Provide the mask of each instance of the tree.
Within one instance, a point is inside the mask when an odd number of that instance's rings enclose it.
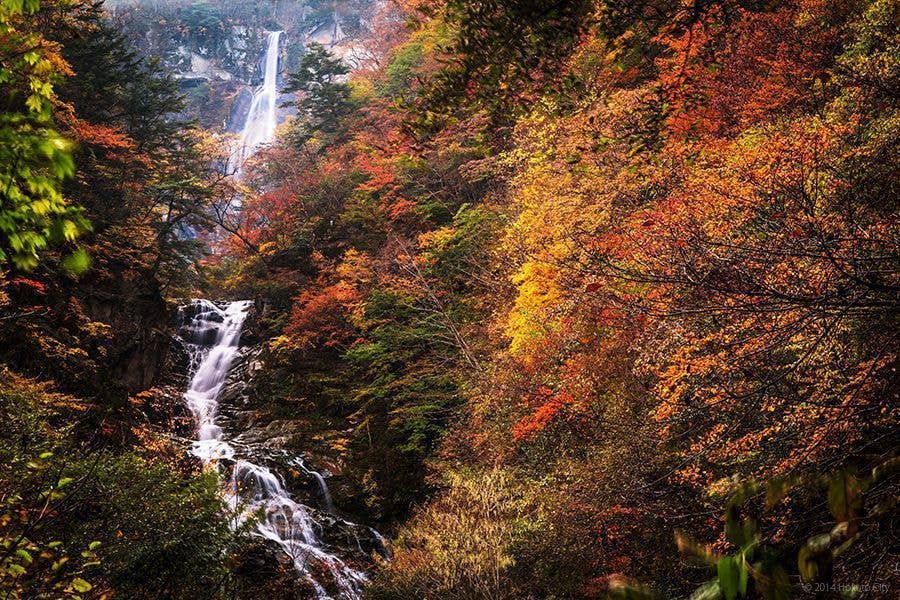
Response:
[[[508,125],[511,117],[565,79],[565,59],[570,56],[590,22],[595,3],[589,0],[519,0],[511,1],[495,0],[474,3],[463,0],[450,1],[423,4],[425,15],[442,19],[452,27],[453,38],[442,50],[443,67],[426,80],[426,84],[413,104],[417,126],[425,133],[433,133],[445,124],[448,117],[460,111],[487,110],[496,122]]]
[[[296,71],[290,74],[284,92],[299,92],[303,94],[296,104],[301,116],[301,120],[294,132],[294,143],[300,146],[313,137],[321,135],[326,144],[338,139],[345,124],[344,119],[354,112],[358,105],[352,98],[352,86],[345,81],[350,69],[341,59],[332,57],[328,50],[320,44],[312,43],[307,48]]]
[[[71,242],[90,228],[81,209],[68,203],[61,192],[62,181],[74,174],[70,143],[58,134],[52,122],[53,84],[71,71],[59,53],[59,47],[44,36],[34,15],[41,7],[37,0],[20,1],[4,0],[0,5],[0,97],[5,104],[0,117],[0,262],[11,262],[20,269],[33,269],[48,246]],[[87,256],[82,251],[70,256],[63,264],[71,270],[82,271],[87,267]],[[63,7],[77,9],[64,1],[44,3],[51,10]]]
[[[61,28],[51,32],[64,46],[63,55],[79,75],[59,87],[59,97],[69,108],[59,119],[79,145],[76,155],[80,165],[79,178],[67,185],[68,194],[79,199],[94,225],[94,234],[85,240],[92,244],[116,236],[113,245],[128,250],[135,259],[130,268],[142,268],[163,286],[177,286],[187,282],[202,248],[197,235],[211,227],[208,209],[223,180],[208,168],[207,142],[193,124],[177,115],[186,107],[177,83],[156,60],[137,57],[127,39],[93,14],[77,36]]]

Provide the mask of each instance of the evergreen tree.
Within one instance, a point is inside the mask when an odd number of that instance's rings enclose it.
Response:
[[[300,122],[292,133],[294,143],[300,146],[313,137],[321,136],[326,145],[338,139],[345,128],[345,119],[358,108],[351,96],[352,86],[345,80],[350,70],[342,60],[333,57],[321,44],[311,43],[300,61],[299,69],[290,75],[284,91],[288,93],[297,92],[303,93],[296,104],[300,115]]]
[[[60,97],[74,108],[73,134],[80,142],[78,179],[70,184],[70,194],[85,206],[95,226],[97,242],[107,236],[117,236],[112,247],[121,247],[141,258],[130,266],[141,269],[162,285],[184,279],[200,249],[193,233],[210,225],[208,207],[211,200],[208,161],[198,150],[196,126],[179,116],[186,104],[174,79],[164,71],[157,61],[139,58],[130,47],[127,39],[95,17],[88,30],[64,40],[66,58],[78,75],[60,88]]]

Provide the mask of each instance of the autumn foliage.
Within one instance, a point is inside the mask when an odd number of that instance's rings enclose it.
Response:
[[[403,9],[414,26],[350,79],[362,94],[360,108],[345,120],[349,138],[305,144],[299,155],[315,150],[314,166],[275,179],[293,184],[288,205],[315,214],[286,221],[320,228],[310,243],[316,277],[297,297],[284,333],[299,346],[339,347],[361,378],[348,386],[362,423],[358,460],[378,445],[428,439],[415,450],[440,459],[432,468],[444,491],[409,524],[376,594],[410,598],[426,589],[444,589],[448,597],[591,597],[629,589],[682,594],[696,582],[678,571],[673,530],[688,530],[715,549],[706,557],[726,573],[710,585],[729,596],[732,575],[757,560],[749,588],[772,598],[790,592],[789,572],[810,580],[808,538],[829,528],[828,521],[860,523],[854,559],[830,569],[836,582],[852,580],[864,553],[885,542],[876,523],[887,513],[816,512],[817,483],[849,470],[859,474],[892,458],[896,439],[897,264],[896,169],[896,14],[887,2],[576,2],[541,12],[529,3],[435,3],[385,10],[381,22]],[[470,484],[457,475],[494,481],[497,465],[516,473],[520,490],[533,504],[508,542],[508,553],[490,559],[492,589],[468,570],[455,581],[454,540],[429,537],[441,520],[455,521]],[[765,528],[735,515],[753,500],[733,493],[748,482],[792,481],[790,502],[767,507]],[[455,399],[449,404],[427,401],[433,360],[446,366]],[[741,537],[715,516],[728,508],[749,533]],[[785,553],[728,554],[750,541]],[[384,492],[400,483],[375,469],[374,484]],[[474,209],[490,217],[467,229],[466,213]],[[492,61],[511,55],[509,69]],[[868,493],[886,494],[883,480]],[[560,13],[573,20],[561,30]],[[890,577],[882,564],[874,577]]]
[[[53,360],[60,385],[122,405],[137,381],[107,389],[97,381],[129,364],[122,346],[138,333],[119,324],[154,320],[163,298],[202,286],[215,295],[256,299],[262,352],[250,395],[286,421],[302,422],[304,434],[334,460],[335,505],[354,520],[375,525],[392,539],[393,559],[382,561],[367,591],[373,598],[506,598],[803,597],[816,589],[889,597],[899,584],[896,568],[898,377],[898,59],[897,6],[888,0],[591,0],[566,2],[405,0],[376,4],[353,71],[323,47],[311,47],[285,79],[296,110],[234,182],[215,177],[210,138],[167,117],[177,104],[172,81],[128,52],[104,63],[124,42],[102,26],[47,49],[56,71],[80,73],[37,95],[54,104],[52,136],[73,141],[56,175],[40,160],[54,219],[82,213],[93,222],[23,250],[0,242],[14,266],[35,268],[38,255],[52,259],[43,270],[0,275],[0,307],[24,325],[17,329],[0,324],[8,363],[30,375]],[[77,282],[65,263],[77,236],[95,266]],[[137,313],[104,320],[106,287]],[[118,64],[117,78],[141,84],[93,89]],[[12,374],[4,376],[34,397],[34,382]],[[220,255],[198,262],[201,241]],[[66,158],[71,151],[80,165],[73,175]]]

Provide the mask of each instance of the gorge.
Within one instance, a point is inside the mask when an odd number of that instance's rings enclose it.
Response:
[[[179,343],[183,344],[190,358],[189,383],[184,399],[196,420],[196,439],[191,446],[191,453],[222,478],[223,494],[233,514],[231,518],[233,528],[243,527],[249,521],[255,534],[277,546],[291,561],[297,572],[308,584],[317,599],[358,600],[367,577],[362,570],[372,559],[368,553],[375,550],[383,556],[387,555],[379,535],[373,530],[345,521],[336,515],[325,479],[320,472],[308,468],[300,456],[279,456],[281,467],[299,469],[318,485],[317,510],[294,500],[271,460],[271,450],[266,451],[267,440],[241,441],[241,432],[230,430],[228,440],[219,421],[222,389],[235,363],[254,354],[240,344],[243,323],[249,312],[255,310],[253,301],[219,302],[195,299],[180,309]],[[279,73],[282,31],[271,31],[266,34],[265,51],[260,61],[263,75],[261,84],[255,89],[230,155],[225,173],[236,179],[242,178],[245,162],[261,147],[273,140],[278,123]],[[326,527],[341,529],[352,538],[356,548],[336,548],[325,544],[323,537],[337,538],[325,531]],[[242,376],[251,377],[253,370],[242,369]],[[339,555],[341,553],[356,566],[349,566]],[[326,515],[326,526],[320,514]],[[233,403],[241,397],[231,397]]]

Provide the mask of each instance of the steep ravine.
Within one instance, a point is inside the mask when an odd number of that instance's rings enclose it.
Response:
[[[270,561],[274,552],[277,560],[295,574],[291,586],[301,598],[353,600],[360,597],[375,555],[386,554],[379,535],[373,529],[352,522],[336,511],[327,482],[336,465],[315,459],[322,455],[293,436],[296,424],[304,415],[276,418],[252,394],[254,376],[262,371],[261,354],[262,335],[258,332],[256,307],[252,301],[213,302],[196,298],[179,307],[172,353],[182,372],[172,377],[181,383],[184,397],[175,399],[190,411],[191,425],[189,434],[183,426],[175,433],[193,441],[184,444],[188,454],[205,469],[217,472],[234,530],[249,531],[251,536],[268,548]],[[238,179],[242,178],[244,162],[273,138],[282,115],[277,111],[284,39],[282,30],[266,31],[267,42],[260,58],[262,77],[245,110],[232,111],[232,121],[241,122],[226,172]],[[254,575],[252,565],[243,576],[252,580]]]

